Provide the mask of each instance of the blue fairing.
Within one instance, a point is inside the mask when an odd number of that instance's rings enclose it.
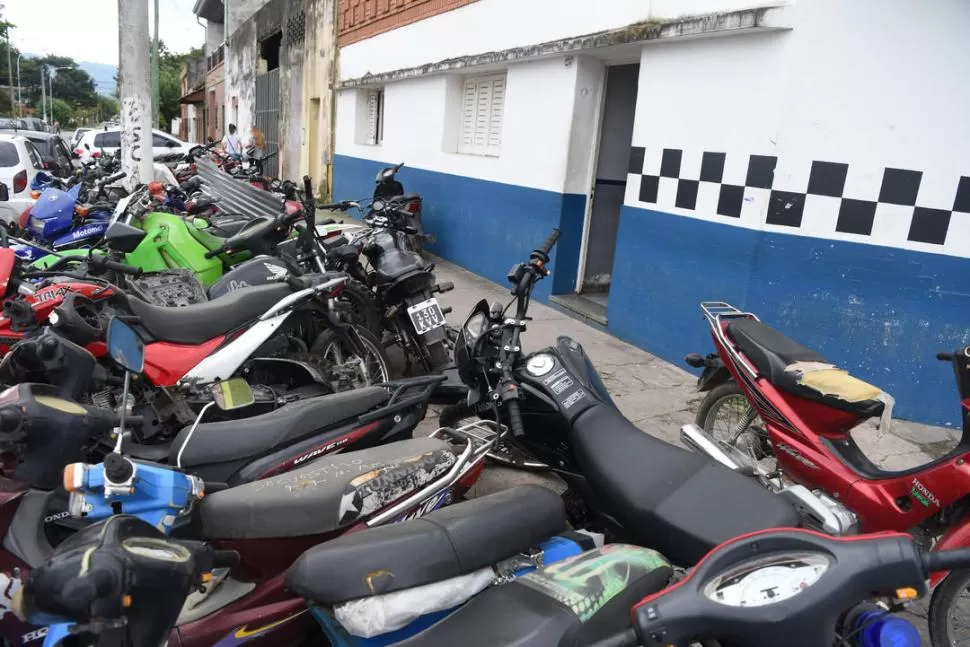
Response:
[[[73,186],[71,190],[67,192],[52,188],[45,189],[31,210],[30,219],[28,225],[32,234],[46,240],[50,240],[61,235],[70,230],[73,224],[74,211],[77,197],[77,192]]]
[[[52,177],[48,174],[40,170],[35,176],[31,183],[31,189],[37,191],[43,190],[45,188],[51,183]]]
[[[51,253],[50,251],[42,248],[23,244],[16,244],[12,246],[16,255],[16,256],[29,262],[32,262]]]
[[[55,248],[65,246],[73,246],[80,242],[91,239],[98,240],[102,237],[110,224],[108,220],[98,220],[96,221],[89,221],[76,229],[66,234],[55,239],[52,243]]]

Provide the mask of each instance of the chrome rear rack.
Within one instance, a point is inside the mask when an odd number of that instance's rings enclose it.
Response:
[[[754,313],[742,311],[730,304],[725,302],[713,301],[705,301],[700,303],[700,307],[705,317],[713,324],[721,319],[734,318],[751,318],[759,320]]]

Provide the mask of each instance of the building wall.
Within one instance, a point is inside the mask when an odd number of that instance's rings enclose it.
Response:
[[[224,65],[220,64],[208,72],[206,77],[205,98],[206,113],[205,136],[218,140],[224,136],[226,127],[228,123],[228,115],[224,113],[226,103],[225,98]]]
[[[626,204],[622,213],[608,314],[611,330],[671,360],[712,347],[696,306],[701,299],[722,300],[755,312],[765,321],[896,396],[899,416],[937,422],[960,422],[951,373],[933,360],[935,353],[970,343],[970,299],[964,286],[970,277],[970,159],[970,126],[964,117],[970,107],[970,88],[960,81],[970,49],[961,29],[970,20],[970,6],[958,1],[923,2],[917,16],[902,0],[841,3],[836,0],[815,0],[796,4],[795,28],[789,33],[644,47],[642,54],[640,88]],[[699,181],[695,208],[677,207],[680,180],[701,180],[704,152],[725,154],[722,181]],[[739,218],[729,214],[737,202],[720,203],[723,184],[740,187],[726,192],[741,199]],[[753,154],[768,171],[751,175]],[[716,179],[714,155],[706,178]]]
[[[231,123],[235,123],[244,140],[247,141],[251,128],[255,123],[255,76],[257,72],[258,49],[256,38],[256,27],[254,21],[250,20],[239,25],[231,34],[225,57],[225,102],[227,117]],[[231,3],[230,8],[236,4]]]
[[[249,20],[264,6],[272,0],[223,0],[228,3],[227,10],[227,15],[228,21],[226,32],[231,35],[235,33],[245,22]]]
[[[339,30],[341,46],[362,40],[386,31],[392,30],[471,3],[477,0],[376,0],[339,0]]]
[[[206,31],[205,54],[207,57],[220,47],[225,40],[225,24],[211,21],[206,21]]]
[[[509,64],[501,155],[495,157],[459,155],[446,143],[455,123],[451,107],[463,74],[479,73],[488,66],[386,82],[384,139],[380,147],[357,144],[358,89],[341,89],[337,99],[334,192],[337,199],[370,196],[375,173],[384,165],[405,161],[401,182],[424,195],[427,229],[439,237],[432,250],[498,282],[556,225],[563,229],[550,280],[542,283],[544,294],[575,290],[604,56],[641,62],[626,198],[621,214],[607,315],[610,331],[675,362],[689,352],[709,352],[712,343],[697,306],[701,300],[724,300],[746,309],[895,396],[899,416],[933,422],[959,422],[951,374],[932,360],[936,352],[970,344],[970,304],[965,286],[970,276],[970,160],[969,88],[962,80],[970,45],[960,32],[970,17],[970,6],[959,0],[932,0],[916,8],[902,0],[798,0],[786,9],[791,30],[710,38],[674,39]],[[730,10],[747,3],[724,0],[617,0],[606,10],[579,0],[483,0],[341,47],[340,79],[346,81],[459,57],[516,48],[677,15]]]
[[[337,0],[311,0],[305,4],[305,26],[303,85],[303,126],[299,176],[310,175],[314,181],[316,192],[322,195],[330,195],[330,165],[332,157],[331,143],[333,127],[334,94],[332,87],[335,82],[334,73],[336,69],[337,45],[337,28],[335,22]]]

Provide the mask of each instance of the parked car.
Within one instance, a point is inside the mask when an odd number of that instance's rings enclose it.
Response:
[[[112,154],[120,148],[121,134],[121,128],[110,128],[105,130],[92,130],[84,133],[73,150],[80,160],[87,160],[94,154]],[[185,154],[194,146],[184,142],[160,130],[153,130],[152,144],[153,148],[153,157],[158,157],[175,153],[180,154]]]
[[[0,214],[4,219],[13,218],[15,223],[23,211],[35,202],[31,197],[31,185],[37,173],[44,170],[42,156],[30,140],[21,135],[0,134],[0,182],[6,184],[9,190],[9,200],[4,203],[9,209],[0,210]]]
[[[40,132],[49,132],[49,127],[42,119],[35,117],[23,117],[19,119],[24,123],[24,129]]]
[[[60,135],[29,130],[12,130],[0,128],[0,133],[24,136],[34,144],[40,154],[44,164],[44,169],[56,176],[66,178],[72,175],[75,167],[70,150],[66,145]]]
[[[8,117],[0,117],[0,129],[7,130],[15,130],[26,129],[28,128],[27,124],[23,119]]]
[[[69,141],[69,147],[71,151],[75,150],[81,139],[84,133],[91,131],[93,129],[87,128],[77,128],[74,132]]]

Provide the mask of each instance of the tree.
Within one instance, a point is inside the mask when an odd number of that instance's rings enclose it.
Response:
[[[76,67],[74,59],[64,57],[49,56],[41,59],[41,63],[49,67],[49,74],[54,74],[51,82],[54,97],[62,99],[76,106],[93,107],[97,106],[97,95],[96,88],[93,78],[86,72]],[[52,73],[53,68],[66,67],[71,69],[62,69]]]
[[[103,121],[110,120],[119,114],[120,110],[119,103],[113,98],[99,95],[97,109],[98,116],[97,121]]]
[[[53,102],[48,101],[48,108],[53,120],[59,121],[62,126],[68,125],[74,118],[74,108],[67,102],[61,99],[55,97]],[[41,108],[40,104],[36,104],[35,109],[39,114]]]
[[[164,42],[159,42],[159,102],[160,126],[166,130],[172,119],[180,115],[181,79],[182,71],[188,61],[203,56],[202,48],[194,48],[188,52],[180,54],[174,54],[165,47]]]

